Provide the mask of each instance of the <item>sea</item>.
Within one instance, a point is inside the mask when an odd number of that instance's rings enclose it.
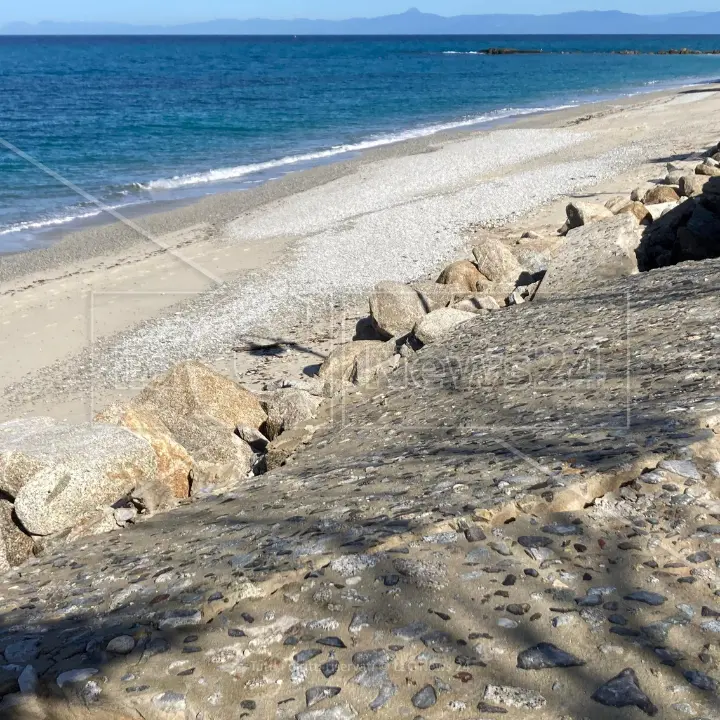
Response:
[[[215,192],[251,188],[288,173],[354,156],[367,149],[444,130],[488,126],[527,114],[691,84],[720,80],[720,56],[708,52],[720,49],[720,36],[320,37],[133,37],[0,37],[0,252],[13,252],[41,246],[84,221],[108,216],[95,203],[122,211],[128,205],[137,213],[162,202],[188,201]],[[543,54],[488,56],[481,51],[490,47],[544,50]],[[618,54],[629,49],[645,53],[683,47],[703,51],[700,55]]]

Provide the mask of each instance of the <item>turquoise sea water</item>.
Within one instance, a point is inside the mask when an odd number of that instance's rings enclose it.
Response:
[[[106,203],[118,207],[246,187],[319,162],[327,162],[362,149],[447,128],[475,125],[524,113],[707,80],[720,80],[720,56],[617,55],[611,52],[629,49],[647,51],[683,47],[705,50],[720,49],[720,37],[549,37],[451,37],[315,38],[181,37],[41,38],[0,37],[0,136]],[[36,245],[42,232],[98,213],[93,205],[12,152],[0,146],[0,251]],[[546,55],[485,56],[476,52],[490,46],[545,49]]]

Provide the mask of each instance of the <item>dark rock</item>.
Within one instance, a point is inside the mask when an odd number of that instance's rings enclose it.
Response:
[[[326,646],[343,649],[347,647],[343,641],[339,638],[334,636],[318,639],[316,643]]]
[[[414,707],[418,709],[427,709],[435,705],[437,701],[436,691],[432,685],[426,685],[412,697],[411,701]]]
[[[646,591],[636,591],[624,597],[625,600],[645,603],[652,606],[659,606],[663,604],[667,601],[667,598],[657,593]]]
[[[610,623],[617,625],[623,626],[627,625],[627,620],[624,616],[616,614],[612,614],[608,619]]]
[[[395,656],[391,653],[382,649],[363,651],[355,653],[352,657],[352,662],[357,666],[367,668],[378,668],[385,667],[393,661]]]
[[[375,712],[382,708],[394,697],[397,692],[397,686],[390,682],[386,682],[380,689],[377,696],[369,705],[370,709]]]
[[[508,710],[504,707],[490,704],[483,701],[480,701],[477,706],[478,711],[482,713],[495,714],[507,714]]]
[[[700,671],[685,671],[684,676],[689,683],[700,690],[711,692],[715,692],[717,688],[717,682],[712,678]]]
[[[549,538],[541,536],[520,536],[518,539],[518,543],[525,548],[543,548],[548,547],[553,544],[553,540]]]
[[[554,645],[549,643],[541,643],[520,653],[517,659],[517,668],[527,670],[535,670],[560,667],[563,668],[570,667],[583,666],[586,662],[566,652],[561,650]]]
[[[538,578],[539,574],[537,570],[530,568],[528,568],[523,571],[526,576],[531,577]]]
[[[619,674],[597,689],[592,695],[592,699],[599,703],[609,707],[620,708],[634,706],[640,709],[648,715],[653,716],[658,713],[658,709],[641,689],[636,674],[633,669],[627,668]]]
[[[511,604],[507,605],[506,610],[508,613],[518,616],[522,616],[529,612],[530,608],[530,604],[524,603],[526,604]]]
[[[511,586],[515,585],[517,579],[515,575],[511,574],[510,574],[508,575],[507,575],[503,582],[504,587],[505,586]]]
[[[687,561],[694,564],[698,564],[706,562],[712,559],[710,554],[705,551],[700,551],[687,556]]]
[[[610,633],[620,636],[627,637],[640,637],[640,632],[634,629],[620,626],[614,626],[610,628]]]
[[[315,649],[307,649],[301,651],[295,655],[294,654],[293,660],[299,664],[303,664],[322,654],[322,651]]]
[[[327,678],[331,677],[336,674],[339,668],[339,662],[335,659],[330,659],[319,667],[323,675]]]
[[[487,667],[486,663],[480,660],[479,658],[459,655],[455,659],[455,664],[461,667]]]

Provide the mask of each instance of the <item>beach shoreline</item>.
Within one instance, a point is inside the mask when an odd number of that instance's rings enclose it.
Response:
[[[380,279],[410,280],[430,277],[472,243],[472,227],[494,228],[508,237],[518,235],[518,221],[532,212],[551,249],[565,197],[579,192],[601,194],[613,185],[640,182],[654,171],[650,162],[700,147],[711,135],[703,121],[720,107],[716,86],[698,86],[591,104],[515,119],[496,128],[447,132],[369,150],[355,158],[287,175],[257,188],[214,195],[167,211],[134,217],[146,235],[117,222],[67,234],[50,248],[0,257],[0,295],[5,327],[3,346],[13,348],[0,367],[6,399],[0,408],[4,419],[31,414],[50,414],[61,419],[86,419],[109,402],[129,397],[148,379],[179,359],[192,356],[211,363],[256,388],[283,376],[298,376],[318,362],[363,314],[366,292]],[[281,337],[308,352],[290,351],[282,357],[234,352],[244,337],[251,335]],[[685,122],[685,104],[693,102],[692,123]]]
[[[522,111],[506,116],[484,119],[467,126],[460,120],[448,129],[441,129],[405,139],[399,139],[365,149],[357,149],[322,159],[309,167],[288,170],[286,174],[262,181],[258,186],[215,190],[205,195],[170,198],[125,205],[116,209],[117,213],[130,220],[149,225],[154,233],[175,232],[191,223],[195,217],[212,218],[214,222],[229,222],[238,214],[262,204],[329,182],[344,174],[354,172],[356,167],[393,157],[422,152],[433,142],[448,142],[505,127],[549,127],[580,114],[602,112],[609,108],[621,108],[635,103],[640,99],[660,99],[692,88],[711,87],[711,83],[693,82],[659,89],[636,90],[589,101],[581,100],[574,104]],[[127,233],[118,220],[105,210],[98,210],[98,214],[49,227],[33,234],[36,243],[21,249],[0,250],[0,283],[13,276],[61,263],[64,255],[75,259],[107,254],[126,248],[133,242],[143,242],[136,232]],[[218,187],[226,187],[222,182],[217,182]]]

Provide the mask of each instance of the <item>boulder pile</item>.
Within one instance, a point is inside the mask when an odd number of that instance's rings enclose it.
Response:
[[[75,425],[41,417],[0,424],[0,572],[18,565],[48,545],[86,535],[103,533],[135,522],[139,513],[151,514],[191,497],[220,491],[264,470],[269,446],[285,432],[298,427],[314,415],[322,400],[320,393],[300,388],[284,388],[258,396],[199,362],[191,361],[179,364],[153,382],[128,404],[111,406],[97,415],[93,423]]]

